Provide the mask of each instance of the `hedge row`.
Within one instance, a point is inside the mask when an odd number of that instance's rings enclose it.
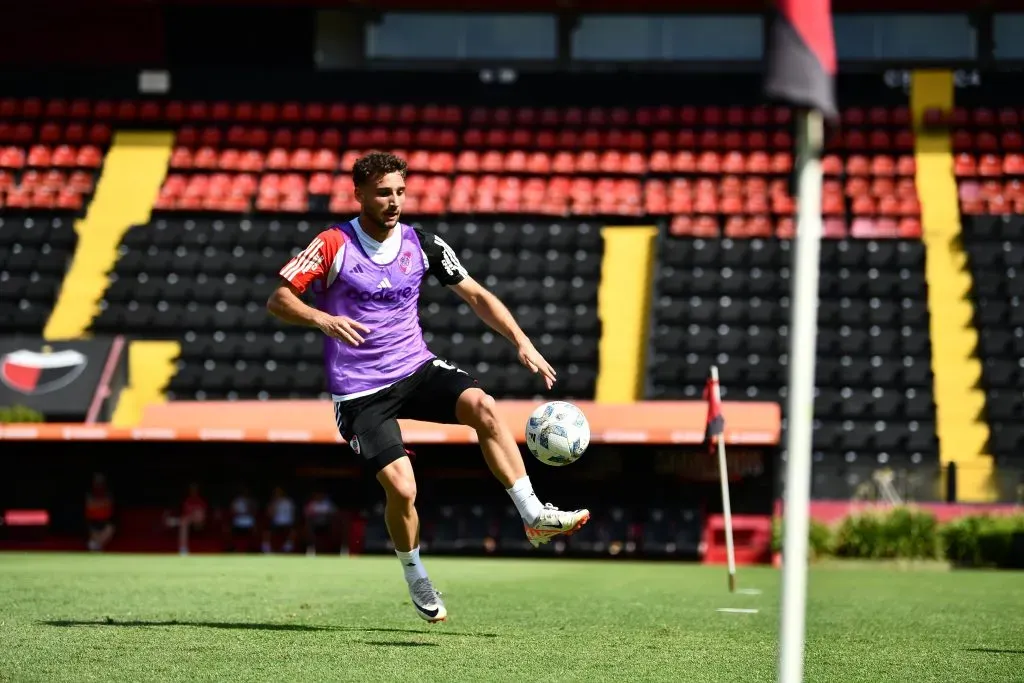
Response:
[[[1024,512],[1008,516],[975,515],[963,517],[941,525],[929,511],[906,507],[895,507],[884,510],[868,511],[851,515],[833,526],[811,520],[809,532],[809,553],[813,559],[828,557],[868,559],[945,559],[959,566],[989,566],[1006,567],[1012,564],[1012,551],[1016,533],[1018,544],[1024,543]],[[781,521],[775,518],[773,526],[773,551],[781,551],[783,534]]]
[[[41,423],[45,421],[43,414],[33,409],[20,405],[12,406],[0,406],[0,424],[29,423]]]

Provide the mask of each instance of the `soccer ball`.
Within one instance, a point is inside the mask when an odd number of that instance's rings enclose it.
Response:
[[[563,466],[575,462],[587,449],[590,439],[590,428],[587,418],[579,408],[571,403],[560,401],[543,403],[533,411],[526,425],[526,443],[531,453],[540,461],[551,466]]]

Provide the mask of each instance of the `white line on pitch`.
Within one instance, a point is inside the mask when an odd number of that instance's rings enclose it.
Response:
[[[737,594],[750,595],[759,595],[763,592],[760,589],[746,588],[737,590]]]
[[[755,614],[759,612],[759,609],[741,608],[716,608],[718,612],[732,613],[749,614]]]

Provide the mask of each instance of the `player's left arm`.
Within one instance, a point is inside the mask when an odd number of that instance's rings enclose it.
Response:
[[[551,389],[556,380],[556,373],[535,347],[516,321],[513,315],[500,299],[467,274],[460,282],[449,287],[466,302],[481,320],[516,346],[520,362],[533,372],[541,374],[545,381],[547,388]]]

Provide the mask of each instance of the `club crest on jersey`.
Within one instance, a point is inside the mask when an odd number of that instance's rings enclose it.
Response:
[[[398,263],[400,271],[404,274],[409,274],[412,269],[412,256],[411,252],[407,251],[401,254]]]
[[[360,454],[360,446],[358,438],[359,437],[353,436],[349,443],[350,446],[354,453],[358,455]]]

